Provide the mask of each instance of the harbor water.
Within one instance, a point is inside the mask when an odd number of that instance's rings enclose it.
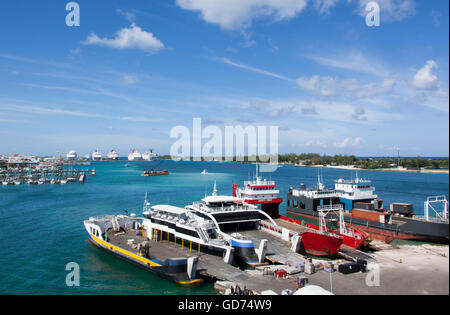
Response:
[[[193,288],[184,288],[136,267],[97,248],[87,242],[88,237],[82,222],[92,216],[107,214],[141,213],[144,196],[148,191],[151,204],[168,204],[183,207],[211,193],[215,180],[220,194],[231,195],[233,181],[240,185],[255,174],[255,166],[250,164],[207,162],[164,161],[159,167],[170,171],[170,176],[140,177],[144,170],[150,169],[160,162],[135,162],[120,161],[116,162],[93,162],[91,168],[96,168],[97,177],[88,175],[85,184],[71,183],[64,185],[25,185],[0,187],[0,236],[2,243],[0,250],[0,294],[215,294],[212,283]],[[359,171],[359,177],[371,179],[378,195],[388,208],[390,202],[403,202],[412,203],[416,214],[421,215],[423,211],[423,204],[428,196],[449,195],[449,176],[445,174],[431,174],[373,171]],[[284,200],[289,187],[303,183],[310,187],[317,184],[318,169],[285,165],[274,172],[262,174],[264,178],[275,180],[280,190],[280,195]],[[335,179],[356,177],[355,171],[324,168],[322,174],[326,187],[333,187]],[[80,287],[70,287],[66,285],[66,264],[74,262],[80,266]],[[280,205],[280,212],[285,214],[285,203]],[[206,168],[209,174],[200,174]]]

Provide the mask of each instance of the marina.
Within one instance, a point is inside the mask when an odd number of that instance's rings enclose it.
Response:
[[[266,240],[265,250],[260,252],[261,264],[246,266],[225,261],[222,254],[212,255],[206,243],[200,245],[202,237],[190,239],[160,226],[148,235],[150,257],[163,261],[167,259],[198,257],[196,274],[204,283],[187,289],[159,273],[137,268],[125,260],[116,258],[97,245],[82,241],[93,238],[80,231],[80,222],[106,214],[124,215],[123,209],[145,219],[142,203],[143,197],[148,191],[148,201],[161,212],[167,204],[180,211],[200,209],[198,200],[211,198],[217,189],[215,198],[222,196],[233,198],[233,183],[254,182],[248,179],[248,172],[254,172],[254,165],[222,163],[167,162],[166,167],[171,170],[171,176],[156,177],[150,182],[140,176],[148,166],[145,161],[134,162],[128,167],[123,167],[128,161],[116,162],[94,162],[93,167],[100,176],[90,177],[90,170],[86,173],[90,179],[83,185],[70,186],[73,193],[91,196],[85,201],[70,193],[58,206],[57,199],[51,200],[57,191],[44,193],[42,203],[35,203],[35,211],[46,213],[51,209],[59,209],[57,215],[36,223],[43,236],[49,236],[43,227],[48,220],[59,220],[70,215],[70,220],[64,220],[62,236],[75,237],[70,250],[58,242],[47,249],[62,251],[72,260],[83,266],[87,264],[93,267],[87,269],[81,277],[86,286],[72,289],[55,284],[54,288],[65,291],[82,292],[96,283],[100,276],[103,284],[108,284],[108,293],[115,292],[123,294],[135,292],[173,292],[170,294],[230,294],[235,290],[256,294],[296,292],[298,286],[303,286],[306,279],[309,286],[316,286],[334,294],[340,294],[417,293],[411,282],[420,280],[428,268],[442,268],[445,264],[430,263],[426,267],[414,257],[414,264],[407,268],[415,254],[410,248],[417,250],[429,246],[430,259],[448,261],[448,257],[434,254],[442,250],[432,245],[391,245],[379,251],[363,252],[350,247],[341,246],[336,257],[331,259],[293,251],[293,236],[308,232],[320,232],[309,225],[288,216],[283,195],[287,193],[292,182],[290,174],[297,172],[296,178],[309,179],[310,184],[317,180],[317,169],[283,167],[271,175],[282,201],[279,205],[280,217],[272,220],[265,218],[259,219],[257,228],[248,229],[244,223],[239,230],[240,237],[253,243],[257,260],[261,241]],[[368,273],[343,274],[338,270],[340,265],[356,263],[360,258],[369,264],[378,262],[383,270],[382,278],[397,284],[386,287],[367,287],[364,282]],[[125,250],[145,241],[138,234],[139,228],[128,232],[115,239],[109,233],[110,243]],[[441,292],[449,287],[437,278],[444,271],[430,271],[429,279],[434,279],[434,284],[425,281],[421,288],[428,292]],[[379,195],[388,196],[385,200],[413,201],[414,205],[420,204],[422,198],[404,200],[392,195],[383,186],[383,181],[375,176],[373,180]],[[428,176],[427,181],[437,181],[438,186],[431,184],[430,191],[437,192],[447,189],[448,182],[437,175],[419,175]],[[3,190],[3,198],[13,194],[27,195],[29,189],[39,189],[37,184],[24,190]],[[6,204],[2,211],[20,213],[24,210],[16,206]],[[95,266],[114,270],[114,274],[108,273],[107,277],[100,275]],[[34,268],[47,269],[37,261],[32,269],[28,268],[25,274],[35,274]],[[227,231],[226,224],[219,224],[220,232],[231,236],[236,230]],[[215,177],[205,177],[201,173],[207,167]],[[17,240],[27,249],[25,233]],[[100,189],[101,199],[93,199],[93,191]],[[415,265],[425,269],[421,274],[411,270]],[[2,248],[2,255],[15,256],[6,248]],[[5,264],[5,270],[14,270],[11,261]],[[52,286],[46,286],[39,289],[47,292],[53,292]],[[341,171],[334,171],[337,175],[328,177],[340,178]],[[334,270],[331,274],[324,270],[330,270],[330,260]],[[129,291],[123,287],[124,282],[130,285]],[[12,225],[15,219],[5,219]],[[292,231],[286,240],[286,230]],[[47,247],[39,241],[41,249]],[[226,240],[224,234],[218,241]],[[60,264],[64,261],[54,257]],[[203,213],[213,215],[215,211]],[[33,254],[33,249],[29,248],[29,254]],[[429,216],[435,215],[430,209]],[[119,277],[127,278],[118,282]],[[119,178],[121,184],[115,184]],[[217,181],[215,190],[213,181]],[[233,246],[224,246],[230,250]]]

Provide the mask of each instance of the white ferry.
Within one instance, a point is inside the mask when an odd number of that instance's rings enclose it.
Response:
[[[220,231],[212,220],[200,216],[193,211],[189,209],[166,205],[156,205],[151,207],[146,195],[143,214],[145,219],[141,223],[148,233],[155,241],[171,240],[179,246],[179,247],[189,249],[190,252],[203,252],[223,258],[224,262],[232,265],[234,256],[234,249],[229,245],[226,235]]]
[[[184,207],[193,211],[198,215],[208,219],[215,223],[217,230],[230,245],[234,248],[236,257],[241,261],[250,266],[257,266],[263,264],[265,257],[265,248],[268,242],[262,239],[257,250],[252,241],[243,237],[238,230],[255,229],[259,228],[259,222],[263,219],[268,219],[272,224],[277,225],[273,219],[264,212],[260,210],[255,206],[246,203],[243,199],[233,196],[223,196],[217,195],[217,191],[216,184],[214,184],[214,191],[212,195],[204,198],[199,202],[195,202],[191,205]]]

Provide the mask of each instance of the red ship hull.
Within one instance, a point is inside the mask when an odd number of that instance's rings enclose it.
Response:
[[[338,235],[342,237],[343,237],[343,244],[350,247],[357,249],[359,249],[367,247],[370,242],[369,235],[370,234],[365,233],[362,231],[358,230],[354,230],[355,233],[360,235],[360,238],[353,237],[346,235],[342,235],[339,230],[332,230],[331,233]],[[319,227],[315,225],[307,223],[303,223],[300,221],[290,218],[282,216],[281,215],[281,219],[294,223],[308,227],[319,231]]]
[[[343,237],[324,234],[319,233],[315,232],[305,232],[301,234],[302,240],[302,244],[307,254],[317,256],[325,256],[329,257],[336,256],[344,240]]]

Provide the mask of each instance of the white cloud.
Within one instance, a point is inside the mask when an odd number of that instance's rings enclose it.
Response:
[[[96,45],[105,46],[118,49],[131,49],[129,48],[139,49],[148,52],[154,53],[159,51],[165,48],[164,44],[158,39],[154,37],[153,33],[144,31],[134,23],[128,28],[124,28],[116,32],[116,36],[113,38],[100,38],[94,33],[90,34],[87,39],[83,43],[87,45]]]
[[[131,12],[122,10],[121,9],[117,9],[116,12],[117,13],[121,15],[127,20],[130,22],[134,22],[134,21],[136,18],[135,14]]]
[[[296,82],[301,89],[320,96],[335,96],[339,95],[344,96],[350,99],[355,99],[372,97],[391,92],[397,80],[390,78],[385,78],[380,84],[372,83],[364,85],[354,78],[348,79],[340,80],[326,76],[327,77],[319,77],[317,74],[309,78],[307,77],[299,77]]]
[[[329,15],[331,12],[331,8],[332,8],[337,5],[337,3],[341,0],[314,0],[314,8],[318,11],[320,15]]]
[[[362,139],[358,137],[354,138],[348,137],[339,142],[335,142],[334,145],[335,147],[340,148],[357,147],[361,145]]]
[[[325,66],[341,69],[359,72],[366,73],[378,76],[384,77],[389,75],[389,71],[381,64],[373,58],[368,58],[360,51],[355,50],[347,53],[336,56],[321,56],[317,54],[311,54],[304,57],[314,61],[319,64]]]
[[[378,85],[374,83],[370,83],[366,85],[361,87],[359,93],[357,93],[357,97],[362,98],[367,98],[377,96],[382,94],[386,94],[392,91],[394,86],[396,82],[396,80],[391,78],[385,78],[382,82],[382,83]]]
[[[134,75],[125,74],[124,76],[123,74],[122,81],[125,82],[127,84],[133,84],[138,82],[138,78]]]
[[[400,21],[410,16],[414,16],[416,12],[415,5],[415,0],[376,0],[380,8],[380,18],[382,22]],[[359,4],[358,13],[361,16],[366,16],[368,12],[365,9],[368,2],[373,2],[373,0],[359,0]]]
[[[434,68],[437,68],[437,63],[432,60],[428,60],[424,66],[420,69],[417,72],[414,77],[412,81],[412,84],[415,88],[420,89],[433,89],[437,88],[439,83],[438,80],[437,76],[432,73]]]
[[[328,77],[320,77],[315,75],[310,78],[305,77],[301,77],[297,79],[297,83],[300,88],[309,92],[323,96],[335,96],[337,93],[337,87],[338,83],[334,78]]]
[[[291,79],[281,75],[271,72],[261,69],[243,64],[237,63],[227,58],[222,57],[224,58],[218,58],[218,60],[224,63],[243,69],[253,72],[261,74],[268,76],[275,77],[275,78],[287,81],[295,81]]]
[[[292,18],[299,14],[306,6],[307,0],[218,0],[176,0],[177,5],[186,10],[200,12],[203,19],[209,23],[217,24],[223,29],[232,30],[247,28],[254,20],[265,17],[275,21],[279,21]]]

